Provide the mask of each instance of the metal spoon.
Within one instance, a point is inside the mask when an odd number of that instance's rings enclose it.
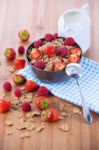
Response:
[[[84,96],[83,96],[79,82],[79,80],[78,79],[82,76],[83,72],[81,65],[76,63],[71,63],[67,65],[66,70],[65,70],[67,75],[74,78],[76,81],[78,87],[82,102],[83,112],[84,117],[86,122],[89,124],[92,122],[92,117],[90,113],[89,108],[88,108],[84,99]]]

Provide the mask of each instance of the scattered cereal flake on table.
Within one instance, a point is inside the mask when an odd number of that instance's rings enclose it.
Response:
[[[26,129],[30,131],[35,129],[37,126],[37,125],[33,123],[31,124],[32,123],[28,124],[27,125]]]
[[[13,134],[11,130],[7,130],[6,133],[8,135],[12,135]]]
[[[12,126],[14,123],[14,121],[10,119],[6,119],[8,120],[5,120],[5,125],[10,126]]]
[[[72,116],[72,114],[68,113],[68,117],[71,118]]]
[[[38,125],[36,129],[36,132],[41,132],[44,128],[45,130],[45,124],[40,124],[42,125]]]
[[[24,138],[29,138],[31,136],[30,133],[25,131],[25,132],[20,135],[19,137],[23,139]]]
[[[69,115],[65,112],[61,112],[61,116],[66,117]]]
[[[17,117],[18,118],[22,118],[23,117],[23,113],[22,112],[18,112]]]
[[[75,107],[73,109],[73,113],[76,114],[81,114],[81,112],[79,108]]]
[[[62,103],[61,102],[58,106],[60,110],[63,110],[64,108],[64,104]]]
[[[15,104],[12,104],[11,107],[15,110],[19,110],[20,109],[19,105]]]
[[[21,86],[23,87],[19,88],[23,91],[25,90],[25,86]]]
[[[33,97],[33,93],[27,93],[26,96],[26,98],[28,98],[32,99]]]
[[[19,130],[21,130],[26,129],[27,125],[25,121],[24,123],[22,122],[18,124],[16,128]]]
[[[0,92],[0,97],[4,98],[6,95],[6,94],[2,92],[1,94]]]
[[[7,66],[7,70],[12,73],[16,71],[15,67],[11,66]]]
[[[68,124],[64,124],[60,125],[59,129],[64,132],[68,132],[69,131],[69,127]]]
[[[32,116],[32,112],[28,112],[27,114],[26,112],[26,117],[29,118],[33,117]]]
[[[65,119],[64,118],[64,116],[60,115],[59,118],[61,120]]]
[[[35,111],[32,112],[32,117],[36,116],[40,116],[41,115],[40,111],[35,110]]]
[[[19,120],[22,122],[26,122],[26,118],[23,117]]]

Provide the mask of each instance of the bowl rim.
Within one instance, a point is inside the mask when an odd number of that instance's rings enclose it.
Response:
[[[66,69],[59,71],[48,71],[41,69],[38,68],[31,64],[27,56],[28,50],[32,47],[33,47],[34,42],[33,42],[27,47],[26,54],[26,58],[29,64],[29,66],[30,64],[32,68],[33,66],[33,68],[38,70],[39,71],[49,73],[58,73],[66,71],[64,70]],[[78,63],[81,61],[82,55],[82,50],[80,46],[79,47],[79,43],[78,45],[75,41],[75,43],[78,47],[79,48],[81,49],[81,54],[80,59]],[[67,38],[59,36],[55,38],[62,38],[64,40]],[[41,39],[37,39],[43,41],[46,39],[44,38],[39,38]],[[66,67],[65,66],[65,68],[66,68]]]

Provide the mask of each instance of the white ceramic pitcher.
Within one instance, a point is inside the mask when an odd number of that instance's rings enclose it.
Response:
[[[86,4],[82,6],[81,9],[69,9],[65,11],[59,19],[58,22],[58,32],[59,36],[68,37],[73,37],[75,40],[80,46],[82,50],[83,54],[87,51],[90,46],[91,30],[91,23],[89,13],[89,6],[90,5]]]

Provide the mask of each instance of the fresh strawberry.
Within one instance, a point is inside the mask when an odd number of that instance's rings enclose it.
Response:
[[[41,96],[37,98],[36,101],[36,107],[40,109],[41,110],[47,109],[48,105],[48,98],[44,96]]]
[[[45,54],[49,57],[53,57],[55,54],[56,49],[55,48],[54,46],[50,46],[48,47],[47,47],[43,50],[44,54]]]
[[[81,49],[79,48],[74,48],[70,50],[70,53],[73,54],[77,54],[79,57],[81,54]]]
[[[52,121],[58,121],[60,119],[58,113],[54,108],[50,108],[50,111],[52,111]]]
[[[27,80],[25,86],[27,91],[30,92],[35,91],[37,89],[38,85],[36,84],[37,83],[32,80]]]
[[[30,58],[33,59],[39,59],[40,58],[42,54],[40,50],[39,49],[35,49],[31,51],[30,54]]]
[[[24,84],[26,80],[24,76],[19,74],[14,74],[13,77],[13,81],[16,85],[20,85]]]
[[[21,30],[20,30],[18,34],[18,35],[20,39],[20,40],[24,42],[24,41],[28,41],[28,40],[30,36],[29,32],[25,29]]]
[[[16,69],[21,69],[25,67],[25,59],[21,58],[16,58],[14,61],[14,65]]]
[[[51,122],[52,120],[52,111],[49,109],[45,110],[43,110],[41,114],[41,117],[42,121]]]
[[[4,53],[5,56],[8,61],[11,61],[15,59],[16,53],[14,49],[12,48],[7,48]]]
[[[52,108],[42,111],[41,116],[42,120],[47,122],[51,122],[58,121],[59,120],[59,116],[57,111],[53,108]]]
[[[11,103],[3,99],[0,99],[0,112],[2,113],[8,111],[11,107]]]
[[[79,56],[76,54],[72,54],[70,55],[69,55],[68,59],[70,63],[76,63],[80,61],[80,56]]]
[[[60,62],[55,62],[54,65],[54,71],[61,71],[65,69],[66,65],[64,62],[58,61]]]

